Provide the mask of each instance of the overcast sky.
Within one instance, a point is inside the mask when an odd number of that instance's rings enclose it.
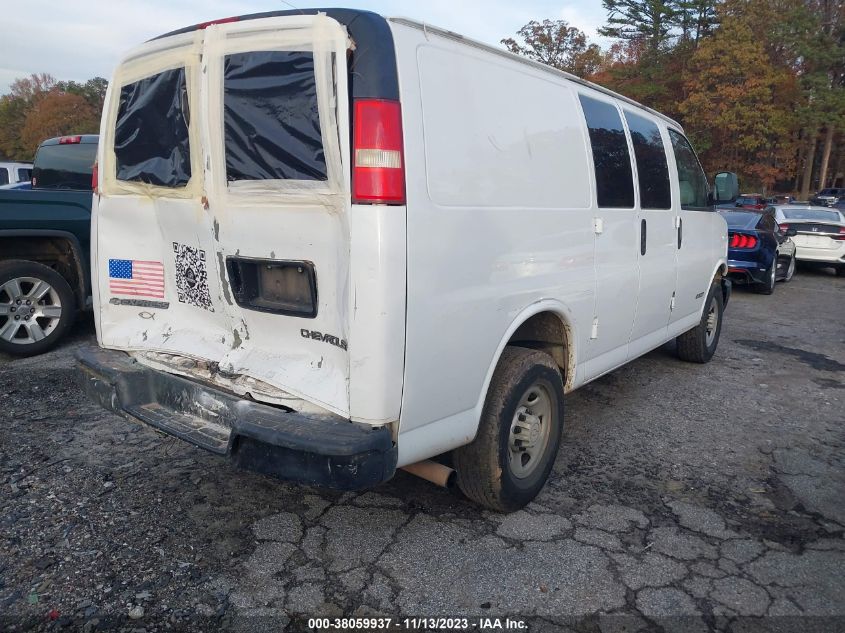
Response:
[[[38,72],[50,72],[56,79],[83,81],[95,76],[110,78],[115,65],[125,51],[156,35],[196,23],[229,16],[272,10],[329,6],[342,6],[367,9],[389,16],[403,16],[427,22],[497,46],[502,38],[510,36],[531,19],[564,19],[581,29],[594,41],[598,41],[595,30],[604,23],[605,15],[598,0],[425,0],[350,0],[330,3],[294,0],[289,4],[280,0],[77,0],[62,2],[54,0],[20,0],[5,3],[0,23],[0,94],[5,94],[14,79]]]

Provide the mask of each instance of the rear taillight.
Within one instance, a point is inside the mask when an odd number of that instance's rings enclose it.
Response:
[[[731,248],[748,249],[756,247],[758,241],[755,236],[737,233],[731,235],[729,245]]]
[[[784,232],[786,232],[789,228],[790,225],[788,224],[779,224],[779,231]]]
[[[838,240],[845,240],[845,227],[840,227],[839,230],[839,234],[834,236],[833,235],[833,239]]]
[[[95,162],[92,167],[92,175],[91,186],[93,191],[97,194],[98,186],[98,164],[99,163]]]
[[[64,136],[59,138],[59,144],[80,144],[82,139],[81,135],[76,135],[74,136]]]
[[[363,99],[354,101],[354,113],[352,195],[353,203],[376,204],[405,204],[405,177],[401,112],[400,103],[396,101]]]

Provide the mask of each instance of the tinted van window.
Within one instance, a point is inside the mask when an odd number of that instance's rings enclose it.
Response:
[[[25,182],[31,180],[32,174],[32,170],[27,168],[18,169],[18,182]]]
[[[634,202],[633,179],[627,141],[619,112],[614,105],[579,94],[579,96],[588,127],[594,162],[598,207],[633,208]]]
[[[708,204],[708,195],[709,191],[705,175],[695,154],[690,144],[682,134],[670,129],[669,133],[677,166],[679,182],[681,208],[691,210],[713,210]]]
[[[132,181],[168,187],[184,187],[191,178],[190,150],[188,129],[189,117],[185,72],[184,67],[163,72],[122,87],[115,133],[114,149],[117,162],[117,180]]]
[[[40,189],[47,188],[83,190],[91,190],[92,169],[96,158],[97,143],[69,143],[44,145],[39,148],[34,163],[34,186]]]
[[[227,181],[273,179],[328,180],[318,109],[313,55],[309,52],[281,51],[263,51],[226,55],[224,69],[224,127]]]
[[[665,150],[658,126],[646,118],[626,110],[625,114],[632,140],[637,167],[641,209],[671,209],[671,198],[669,174]]]
[[[9,174],[7,169],[5,168],[0,168],[0,185],[4,185],[9,184]]]

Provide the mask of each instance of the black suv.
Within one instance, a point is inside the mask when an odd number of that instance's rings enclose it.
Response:
[[[845,199],[845,188],[826,188],[821,190],[810,199],[810,203],[822,206],[834,206],[841,200]]]

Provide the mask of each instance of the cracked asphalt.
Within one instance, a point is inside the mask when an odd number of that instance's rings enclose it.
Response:
[[[249,631],[307,630],[309,616],[471,616],[524,618],[532,631],[845,631],[845,406],[845,280],[823,271],[803,270],[770,298],[735,289],[715,359],[707,366],[681,363],[667,345],[568,396],[563,444],[549,484],[529,508],[507,516],[483,510],[463,498],[402,472],[381,488],[354,494],[304,488],[233,469],[226,461],[97,408],[78,389],[72,357],[75,347],[94,341],[91,320],[82,320],[61,349],[32,359],[0,359],[0,630]]]

